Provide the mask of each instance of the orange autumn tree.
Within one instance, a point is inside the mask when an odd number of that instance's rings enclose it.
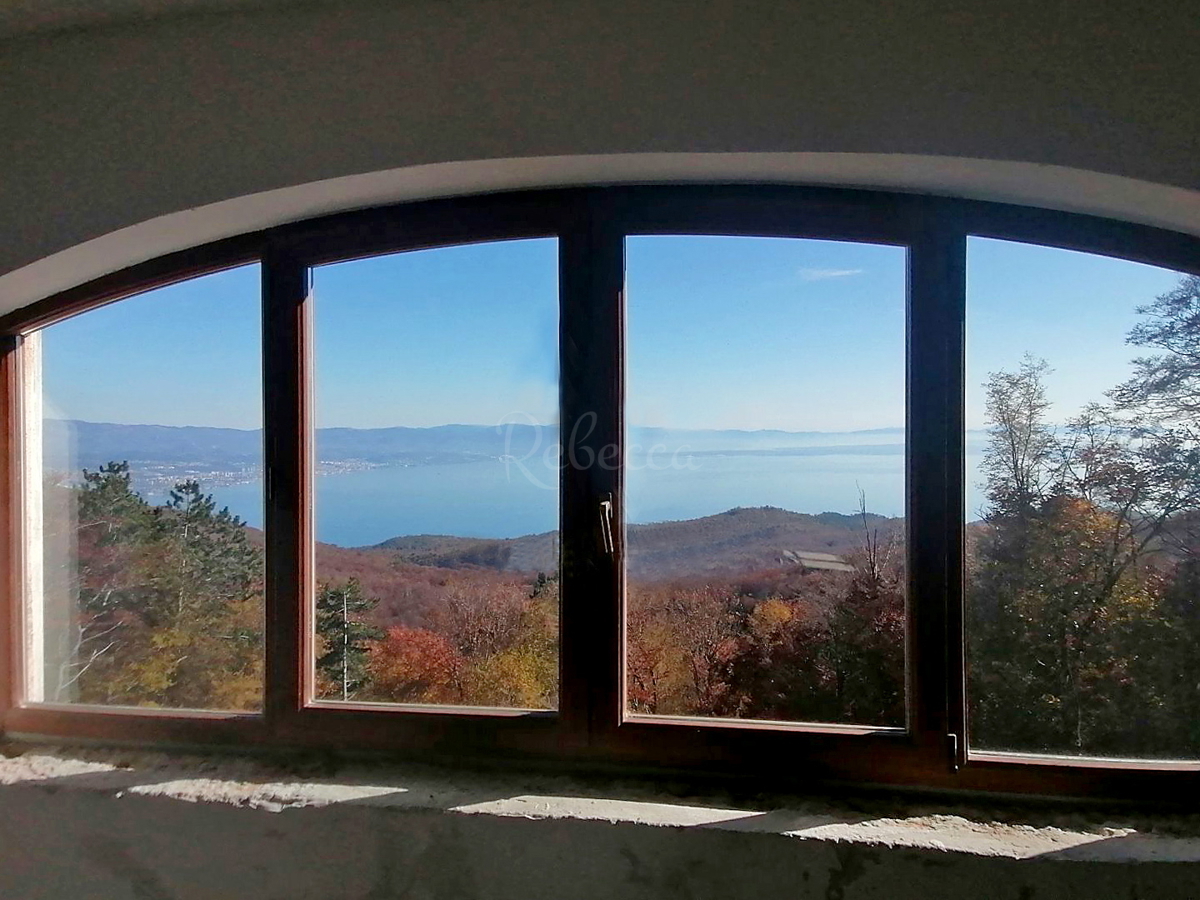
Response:
[[[463,683],[465,660],[450,640],[444,635],[422,628],[396,626],[389,628],[385,638],[371,645],[367,667],[369,680],[362,699],[390,702],[423,703],[461,703],[465,700]]]

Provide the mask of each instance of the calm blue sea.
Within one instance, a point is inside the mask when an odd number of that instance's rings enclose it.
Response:
[[[400,534],[438,534],[498,538],[550,531],[557,527],[556,471],[543,463],[526,463],[524,468],[492,459],[476,462],[384,468],[318,476],[316,487],[316,528],[318,541],[348,546],[372,545]],[[903,455],[898,452],[812,455],[712,454],[693,457],[688,461],[656,460],[653,471],[637,460],[627,480],[628,520],[636,523],[695,518],[736,507],[775,506],[798,512],[857,512],[861,488],[870,511],[894,517],[904,514]],[[262,524],[261,484],[253,483],[210,488],[219,503],[258,528]],[[982,502],[976,483],[977,456],[970,459],[968,517],[976,518]]]

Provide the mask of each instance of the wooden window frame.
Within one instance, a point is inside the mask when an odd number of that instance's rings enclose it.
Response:
[[[1198,793],[1200,763],[1088,760],[967,750],[963,561],[964,556],[966,244],[968,235],[1020,241],[1200,272],[1200,238],[1142,225],[1027,207],[900,193],[813,187],[690,185],[539,190],[417,202],[329,216],[227,239],[129,267],[0,317],[0,622],[0,728],[4,733],[164,744],[218,744],[398,751],[435,759],[513,759],[747,777],[779,785],[839,781],[1009,793],[1085,795],[1167,802]],[[618,529],[612,555],[597,552],[599,498],[611,495],[623,524],[624,467],[563,467],[560,486],[561,555],[560,704],[555,712],[320,702],[312,698],[313,520],[312,302],[309,287],[313,266],[396,252],[486,241],[555,236],[559,244],[561,433],[590,412],[598,417],[586,440],[591,449],[624,445],[624,241],[639,234],[753,235],[891,244],[908,250],[907,435],[908,592],[906,634],[907,728],[899,729],[641,716],[627,713],[624,700],[624,532]],[[256,261],[262,268],[263,331],[266,681],[262,713],[194,712],[26,703],[24,697],[21,501],[21,341],[25,334],[65,318],[160,286]]]

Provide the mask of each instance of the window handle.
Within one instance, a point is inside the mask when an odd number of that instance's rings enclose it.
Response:
[[[612,493],[602,495],[599,505],[602,551],[609,556],[615,555],[615,547],[613,537],[612,521],[613,517],[613,508]]]

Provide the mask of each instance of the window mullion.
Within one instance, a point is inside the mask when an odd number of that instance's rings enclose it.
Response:
[[[0,572],[4,573],[0,593],[0,734],[3,730],[7,711],[18,704],[21,681],[22,654],[18,646],[24,639],[21,627],[21,610],[24,603],[20,517],[21,503],[19,470],[21,454],[19,399],[21,389],[18,362],[21,340],[18,335],[0,335],[0,517]]]
[[[561,386],[562,620],[561,624],[562,672],[560,712],[566,733],[573,739],[594,741],[613,731],[619,723],[623,699],[622,523],[623,461],[623,417],[624,241],[620,233],[585,200],[560,239],[561,332],[560,336]],[[612,503],[612,541],[607,547],[600,520],[604,501]]]
[[[965,752],[962,615],[964,444],[965,237],[946,207],[930,205],[913,243],[909,262],[908,461],[908,655],[910,728],[917,743],[935,753],[945,749],[949,766],[956,768]]]
[[[305,676],[309,663],[307,620],[311,606],[313,544],[312,540],[311,301],[308,269],[297,257],[280,248],[273,248],[263,260],[264,471],[266,564],[265,609],[266,682],[264,711],[271,731],[287,725],[305,704],[311,679]]]

